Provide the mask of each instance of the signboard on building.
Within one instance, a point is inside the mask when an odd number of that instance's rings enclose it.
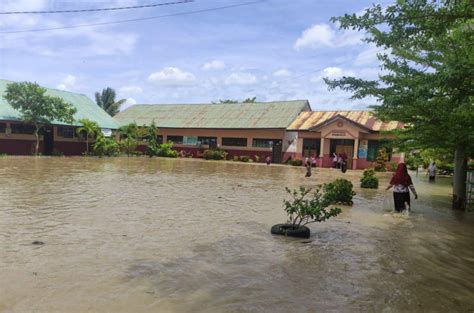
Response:
[[[358,155],[359,158],[367,158],[368,150],[368,140],[361,140],[359,144]]]
[[[112,135],[112,131],[111,129],[103,128],[102,127],[101,131],[105,138],[106,137],[111,137]]]

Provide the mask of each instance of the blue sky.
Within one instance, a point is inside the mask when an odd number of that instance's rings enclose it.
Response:
[[[18,81],[35,81],[41,85],[86,94],[93,99],[94,92],[106,87],[113,87],[121,98],[127,98],[127,106],[137,103],[151,104],[172,103],[207,103],[221,99],[242,99],[255,96],[261,101],[308,99],[314,110],[360,109],[375,103],[370,99],[352,101],[350,95],[341,91],[329,91],[321,78],[351,75],[368,78],[376,78],[379,70],[376,55],[377,49],[361,41],[363,34],[352,31],[341,31],[328,20],[333,16],[358,12],[371,5],[371,1],[332,0],[268,0],[260,3],[222,10],[129,23],[49,31],[11,34],[0,33],[0,78]],[[206,9],[251,2],[255,0],[196,0],[192,3],[155,8],[92,13],[25,15],[3,15],[0,20],[0,32],[58,27],[147,17]],[[97,8],[166,2],[168,0],[100,0],[96,1],[22,0],[0,0],[0,11],[23,10],[49,10]]]

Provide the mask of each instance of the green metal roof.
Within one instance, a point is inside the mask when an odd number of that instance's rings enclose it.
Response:
[[[205,104],[143,105],[135,105],[119,113],[115,117],[118,122],[123,125],[131,122],[135,122],[139,125],[148,125],[154,120],[157,127],[166,128],[210,128],[233,129],[249,128],[250,129],[264,129],[287,128],[298,115],[302,111],[310,110],[309,103],[307,100],[296,100],[294,101],[268,102],[249,103],[221,104]]]
[[[117,129],[119,125],[113,118],[94,102],[85,95],[54,89],[46,88],[47,90],[46,95],[59,97],[72,104],[77,110],[76,114],[74,115],[75,121],[73,124],[69,124],[61,122],[54,121],[53,124],[66,125],[73,125],[77,126],[81,124],[77,121],[83,118],[87,118],[98,123],[101,128]],[[4,80],[0,79],[0,120],[13,120],[11,121],[20,120],[21,115],[19,111],[13,109],[3,96],[6,90],[7,85],[13,81]]]

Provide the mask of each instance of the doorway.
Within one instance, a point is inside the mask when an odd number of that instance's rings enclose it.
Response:
[[[348,139],[331,139],[330,148],[332,157],[333,153],[339,154],[346,153],[347,157],[348,157],[347,162],[347,167],[348,169],[352,169],[354,145],[354,140]]]
[[[278,141],[274,141],[272,147],[272,162],[275,163],[282,163],[282,141],[280,140],[276,140]]]
[[[54,136],[53,127],[44,127],[43,136],[43,155],[51,155],[53,154],[54,146]]]

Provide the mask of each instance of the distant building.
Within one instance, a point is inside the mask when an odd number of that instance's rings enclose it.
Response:
[[[76,134],[76,128],[81,125],[77,121],[82,118],[87,118],[98,123],[101,128],[106,132],[118,128],[118,123],[101,108],[85,95],[47,88],[47,95],[59,97],[72,104],[77,110],[74,123],[70,124],[55,122],[45,127],[41,135],[40,148],[40,153],[44,155],[50,155],[55,153],[67,155],[79,155],[86,151],[86,144],[84,138],[80,137]],[[12,108],[5,99],[4,95],[7,86],[12,81],[0,80],[0,154],[3,153],[15,155],[29,155],[33,154],[36,141],[34,134],[34,126],[21,122],[20,113]]]
[[[362,169],[367,167],[374,161],[379,149],[388,136],[380,132],[404,127],[400,122],[382,122],[373,117],[369,111],[334,111],[330,112],[312,111],[307,100],[258,103],[171,105],[135,105],[119,113],[115,118],[122,125],[135,121],[139,126],[150,125],[153,120],[158,128],[157,140],[160,142],[173,141],[175,149],[198,156],[206,149],[217,147],[226,150],[230,158],[245,155],[253,158],[257,155],[262,161],[269,155],[275,164],[286,162],[289,158],[298,159],[314,156],[319,158],[319,166],[332,167],[332,155],[345,152],[349,158],[349,168]],[[391,161],[399,162],[403,155],[390,153]]]

